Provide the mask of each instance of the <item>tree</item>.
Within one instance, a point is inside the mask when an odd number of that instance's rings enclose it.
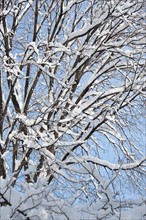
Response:
[[[1,64],[0,75],[0,174],[1,180],[0,187],[1,219],[120,219],[144,219],[145,195],[144,189],[145,185],[145,122],[145,93],[146,89],[145,82],[145,44],[144,1],[140,0],[53,0],[2,0],[0,16],[0,59]]]

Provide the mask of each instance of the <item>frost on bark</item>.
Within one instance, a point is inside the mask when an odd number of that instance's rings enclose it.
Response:
[[[145,103],[146,79],[145,56],[145,14],[144,1],[140,0],[84,0],[2,0],[0,4],[0,179],[0,193],[1,219],[112,219],[145,218],[145,167],[146,163],[145,150]]]

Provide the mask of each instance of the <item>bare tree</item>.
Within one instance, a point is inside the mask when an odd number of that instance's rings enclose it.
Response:
[[[144,219],[145,195],[145,136],[145,95],[146,87],[145,82],[146,78],[145,59],[145,43],[144,1],[139,0],[25,0],[2,0],[0,7],[0,104],[0,173],[1,180],[0,187],[1,219],[114,219],[125,219],[127,215],[129,218]]]

